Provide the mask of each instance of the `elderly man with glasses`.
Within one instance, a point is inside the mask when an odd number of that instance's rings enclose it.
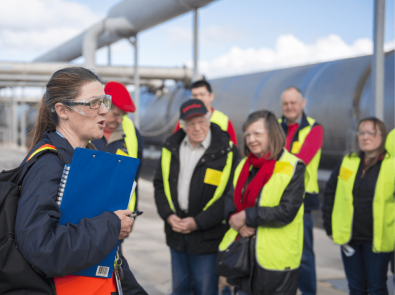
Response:
[[[281,105],[283,116],[279,121],[286,136],[286,149],[303,161],[306,165],[305,180],[304,221],[304,241],[302,259],[300,267],[300,273],[298,286],[303,295],[311,295],[316,294],[316,283],[315,260],[313,249],[313,220],[310,211],[319,209],[319,202],[318,195],[319,191],[318,180],[318,168],[320,160],[323,141],[323,128],[316,120],[306,116],[303,110],[305,106],[306,102],[302,95],[301,91],[295,87],[288,87],[283,92],[281,96]]]
[[[218,295],[218,276],[215,272],[217,250],[222,238],[228,227],[224,222],[224,196],[232,186],[232,178],[238,158],[238,151],[231,141],[229,135],[221,129],[218,125],[210,123],[208,111],[203,102],[197,99],[190,99],[182,104],[180,111],[180,119],[183,127],[167,139],[163,146],[161,159],[154,178],[155,197],[158,213],[165,223],[166,240],[171,252],[173,295],[185,294],[206,295]]]
[[[221,127],[222,130],[227,132],[230,136],[231,141],[237,146],[237,138],[235,130],[232,121],[223,113],[218,110],[215,110],[211,105],[214,100],[214,94],[211,85],[205,80],[200,80],[195,82],[190,86],[191,92],[191,97],[194,99],[198,99],[202,101],[209,112],[209,116],[211,123],[214,123]],[[178,122],[173,132],[174,133],[178,131],[182,127],[180,122]]]

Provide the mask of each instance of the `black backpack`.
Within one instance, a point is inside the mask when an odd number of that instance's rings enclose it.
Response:
[[[64,166],[64,160],[52,145],[47,144],[37,149],[28,159],[24,164],[17,168],[7,171],[0,172],[0,294],[13,295],[21,295],[56,294],[56,290],[52,279],[46,278],[45,275],[39,273],[39,270],[34,270],[31,265],[27,262],[19,251],[16,245],[15,225],[18,203],[20,196],[20,187],[26,174],[38,158],[42,155],[49,152],[57,154]]]

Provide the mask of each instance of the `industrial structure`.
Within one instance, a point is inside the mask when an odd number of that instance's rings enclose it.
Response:
[[[215,96],[213,107],[226,113],[233,120],[239,142],[243,141],[242,125],[248,114],[256,110],[265,109],[273,111],[277,116],[281,116],[280,97],[283,90],[290,85],[300,88],[306,99],[306,113],[317,120],[324,128],[324,143],[321,162],[325,166],[330,166],[337,162],[344,154],[356,149],[356,125],[360,119],[370,116],[375,116],[375,102],[372,98],[373,87],[372,80],[371,55],[316,64],[218,79],[210,80]],[[180,82],[175,88],[159,97],[147,93],[141,97],[145,103],[141,110],[141,130],[147,144],[160,145],[166,137],[170,135],[177,121],[179,114],[179,107],[183,101],[189,97],[189,92]],[[395,54],[393,50],[386,54],[385,62],[384,99],[384,121],[387,128],[395,128],[394,115],[395,108],[394,101],[394,74]]]
[[[160,146],[166,136],[170,135],[178,119],[180,104],[190,96],[188,88],[191,81],[199,78],[197,65],[198,53],[198,8],[208,5],[215,0],[123,0],[110,9],[107,17],[76,37],[39,57],[32,63],[0,63],[0,87],[32,86],[37,87],[44,87],[51,74],[60,68],[72,65],[67,63],[81,56],[85,57],[85,66],[96,70],[105,82],[112,80],[135,86],[139,90],[132,93],[138,111],[134,115],[134,122],[140,129],[147,146]],[[330,167],[346,153],[356,149],[355,133],[358,120],[368,116],[377,116],[383,120],[389,129],[395,127],[394,116],[394,50],[385,54],[382,50],[385,0],[375,0],[375,17],[374,26],[375,46],[373,55],[284,69],[211,80],[216,99],[212,105],[228,115],[234,122],[238,137],[238,142],[242,142],[242,123],[250,112],[260,109],[273,110],[278,117],[281,113],[279,99],[284,87],[293,86],[301,89],[307,101],[306,112],[322,124],[325,131],[322,165]],[[194,11],[193,46],[194,68],[146,68],[138,67],[138,33],[190,11]],[[24,145],[26,141],[26,126],[34,124],[35,116],[34,108],[42,97],[32,99],[9,97],[0,97],[0,114],[9,114],[0,118],[0,142],[10,141]],[[135,60],[134,67],[111,67],[111,44],[125,37],[134,46]],[[109,53],[109,66],[95,67],[95,50],[108,45]],[[167,79],[175,80],[175,86],[167,89],[162,82]]]

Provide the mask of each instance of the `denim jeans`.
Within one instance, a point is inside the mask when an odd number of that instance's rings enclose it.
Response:
[[[316,279],[315,262],[315,258],[313,250],[313,220],[310,212],[305,212],[303,217],[304,227],[304,236],[302,257],[299,276],[298,287],[303,295],[316,295]]]
[[[219,276],[215,273],[216,265],[216,253],[212,254],[205,254],[201,255],[191,254],[170,249],[171,253],[172,277],[173,290],[172,295],[218,295],[218,282]]]
[[[348,244],[355,249],[355,253],[352,256],[348,257],[341,251],[342,258],[350,292],[350,295],[363,295],[367,294],[374,295],[388,295],[387,284],[387,272],[390,259],[392,253],[381,253],[377,254],[372,252],[372,242],[352,242]]]

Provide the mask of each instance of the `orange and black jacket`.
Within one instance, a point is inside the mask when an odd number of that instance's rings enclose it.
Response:
[[[61,277],[97,263],[104,259],[114,248],[117,244],[121,226],[120,220],[114,212],[107,211],[97,217],[82,219],[79,224],[73,224],[59,225],[58,221],[61,215],[60,209],[56,199],[63,169],[59,156],[52,153],[46,153],[38,158],[26,175],[22,183],[15,228],[17,245],[21,253],[37,272],[47,278]],[[71,163],[74,150],[67,140],[61,137],[53,131],[45,131],[43,139],[34,147],[33,151],[45,144],[50,144],[54,146],[66,164]],[[147,294],[142,287],[138,284],[130,270],[126,258],[122,257],[122,266],[125,276],[122,285],[124,295],[139,294]],[[86,185],[100,185],[100,179],[99,182]],[[23,162],[27,160],[30,155],[28,155]]]

